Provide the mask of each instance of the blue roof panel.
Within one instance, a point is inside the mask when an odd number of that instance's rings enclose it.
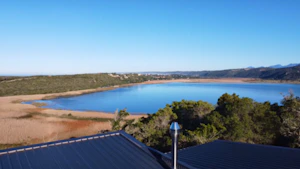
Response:
[[[104,134],[81,138],[47,143],[0,151],[0,169],[23,169],[27,168],[38,169],[51,169],[55,168],[60,169],[65,169],[69,168],[76,169],[95,169],[108,168],[110,169],[127,168],[163,169],[167,167],[161,165],[153,155],[148,151],[146,146],[129,137],[124,132],[113,132],[115,133]]]
[[[188,164],[197,168],[204,169],[270,169],[300,169],[300,149],[295,149],[283,147],[250,144],[234,142],[224,141],[219,140],[213,142],[180,150],[178,152],[178,160],[182,161]]]

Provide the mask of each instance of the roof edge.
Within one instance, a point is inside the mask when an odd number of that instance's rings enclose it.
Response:
[[[141,142],[139,141],[135,138],[129,134],[122,130],[118,130],[120,131],[116,131],[119,133],[127,139],[133,143],[137,146],[141,148],[146,148],[149,146],[147,146]]]
[[[3,154],[16,152],[20,151],[24,151],[32,149],[43,148],[45,147],[58,145],[71,143],[76,142],[84,141],[88,140],[95,139],[95,137],[103,137],[119,135],[121,134],[121,133],[117,131],[115,132],[111,132],[98,134],[87,136],[79,137],[71,139],[58,140],[56,141],[42,143],[34,144],[23,146],[6,149],[0,150],[0,155]]]

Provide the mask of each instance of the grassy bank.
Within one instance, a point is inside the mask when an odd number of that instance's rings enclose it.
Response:
[[[107,118],[91,117],[83,117],[73,116],[71,113],[67,114],[60,115],[48,114],[37,112],[32,112],[28,113],[28,114],[17,117],[15,118],[18,119],[28,119],[33,118],[38,116],[45,117],[51,117],[67,119],[78,120],[84,120],[100,122],[106,122],[110,120],[112,120],[112,118]]]
[[[0,96],[23,95],[37,94],[56,93],[71,91],[81,90],[88,89],[96,89],[94,88],[113,86],[132,83],[136,83],[143,82],[148,80],[152,80],[152,76],[148,76],[133,74],[120,75],[116,74],[108,74],[88,74],[72,75],[50,76],[41,76],[21,77],[8,80],[7,79],[0,82]]]
[[[255,79],[251,80],[247,80],[244,82],[255,83],[279,83],[294,84],[300,84],[300,80],[272,80],[258,79]]]
[[[23,146],[28,145],[24,143],[25,144],[0,144],[0,150],[2,150],[11,148]]]
[[[22,77],[16,76],[0,76],[0,82],[7,81],[16,80],[14,79],[19,79]]]

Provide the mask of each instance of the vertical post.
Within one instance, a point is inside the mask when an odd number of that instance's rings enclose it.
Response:
[[[177,153],[178,143],[178,135],[179,137],[180,128],[177,122],[172,122],[172,123],[170,127],[170,132],[172,139],[172,165],[173,169],[177,169],[177,163],[178,157]]]

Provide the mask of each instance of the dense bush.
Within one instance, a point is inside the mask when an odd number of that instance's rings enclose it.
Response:
[[[179,144],[180,148],[209,142],[217,139],[221,139],[233,141],[260,144],[276,145],[300,148],[300,99],[291,94],[283,98],[281,105],[276,104],[271,104],[268,102],[260,103],[248,98],[241,98],[235,94],[223,94],[218,100],[216,107],[206,102],[198,101],[199,102],[182,100],[181,102],[174,102],[154,114],[149,115],[147,118],[143,118],[137,121],[130,121],[122,128],[147,145],[163,151],[170,151],[171,145],[171,138],[169,134],[169,126],[172,121],[178,121],[182,128]]]
[[[137,74],[117,75],[112,75],[104,73],[100,74],[85,74],[73,75],[51,76],[38,76],[22,77],[16,78],[12,80],[7,80],[0,82],[0,96],[13,95],[37,94],[54,93],[70,91],[86,89],[91,89],[101,87],[105,87],[125,84],[142,82],[153,79],[153,77],[141,75],[139,77]]]

